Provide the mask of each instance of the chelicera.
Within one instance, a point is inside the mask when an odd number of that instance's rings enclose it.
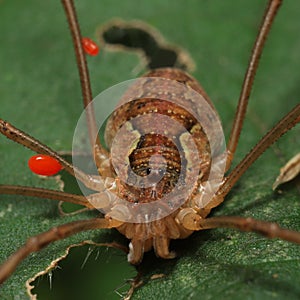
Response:
[[[242,175],[261,154],[282,135],[300,121],[300,104],[278,122],[228,175],[224,177],[217,190],[208,202],[202,205],[202,184],[208,180],[207,171],[210,167],[210,150],[201,125],[185,111],[157,99],[149,101],[146,96],[141,96],[128,109],[124,105],[109,121],[106,133],[108,143],[113,140],[119,127],[138,111],[151,115],[155,111],[178,120],[191,134],[194,138],[203,158],[199,159],[202,165],[197,175],[197,181],[189,198],[177,209],[168,215],[150,222],[136,222],[124,221],[127,217],[125,207],[112,205],[112,209],[104,217],[73,222],[53,228],[46,232],[29,239],[26,244],[9,257],[0,267],[0,283],[10,276],[22,260],[31,253],[39,250],[51,243],[82,231],[100,228],[116,228],[130,240],[128,260],[134,265],[142,261],[143,253],[153,248],[158,256],[166,259],[175,257],[169,250],[170,239],[185,238],[195,231],[221,227],[230,227],[246,231],[253,231],[271,238],[279,238],[300,244],[300,233],[280,228],[277,224],[239,217],[208,217],[211,210],[223,202],[224,198]],[[69,0],[62,0],[71,30],[81,80],[83,97],[86,110],[92,148],[99,173],[102,177],[86,174],[66,161],[57,153],[4,120],[0,120],[0,132],[8,138],[38,153],[48,155],[56,159],[67,172],[75,176],[87,187],[97,192],[87,197],[36,188],[4,185],[0,186],[0,193],[27,195],[76,203],[89,208],[105,208],[111,200],[108,191],[137,206],[141,204],[154,202],[168,192],[177,183],[180,170],[178,157],[182,155],[186,156],[189,150],[187,143],[183,144],[180,131],[176,138],[182,142],[179,150],[166,138],[153,134],[140,134],[141,128],[137,126],[135,132],[139,138],[128,159],[133,170],[142,177],[151,175],[163,178],[155,187],[142,187],[138,190],[120,182],[111,163],[110,154],[100,143],[97,137],[98,132],[92,108],[89,104],[92,100],[88,72],[82,47],[81,37],[73,3]],[[230,167],[238,142],[255,74],[266,37],[281,3],[281,0],[270,0],[254,47],[242,89],[234,123],[226,152],[226,171]],[[206,102],[213,107],[207,96],[195,79],[180,70],[167,68],[154,70],[143,77],[165,78],[178,81],[202,95]],[[150,160],[154,153],[163,156],[168,163],[164,172],[160,161],[155,161],[154,168],[149,168]],[[108,178],[116,178],[113,180],[105,180]],[[170,158],[173,152],[174,159]],[[149,146],[153,152],[148,151]]]

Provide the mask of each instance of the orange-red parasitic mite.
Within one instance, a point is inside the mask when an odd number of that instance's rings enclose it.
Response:
[[[93,56],[94,56],[98,55],[99,51],[99,47],[98,46],[94,41],[89,38],[85,37],[83,37],[82,40],[82,45],[84,50],[86,54]]]
[[[28,165],[31,171],[36,174],[46,176],[51,176],[57,174],[62,168],[61,164],[55,159],[49,155],[45,155],[39,154],[40,155],[35,155],[31,157],[28,161]]]

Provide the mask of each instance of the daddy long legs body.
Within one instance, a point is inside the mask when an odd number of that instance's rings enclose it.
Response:
[[[161,256],[163,256],[162,254]],[[139,259],[138,258],[138,260],[139,260]]]

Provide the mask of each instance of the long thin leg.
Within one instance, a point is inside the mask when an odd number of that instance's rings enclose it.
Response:
[[[209,213],[212,208],[217,206],[224,201],[224,197],[227,195],[234,185],[250,166],[260,157],[262,153],[276,141],[284,134],[298,123],[300,122],[300,104],[299,104],[275,125],[256,145],[232,171],[224,180],[222,184],[214,197],[208,204],[204,209],[203,216],[205,216]]]
[[[72,194],[68,194],[68,193],[40,188],[22,186],[10,185],[0,185],[0,194],[4,194],[19,195],[35,197],[54,200],[72,203],[84,206],[88,209],[101,209],[108,206],[112,204],[115,199],[111,196],[110,192],[106,190],[99,193],[95,193],[84,196]],[[112,212],[109,216],[113,216]]]
[[[95,207],[84,197],[84,196],[72,194],[67,193],[58,191],[45,189],[41,188],[28,187],[24,186],[6,185],[0,185],[0,194],[22,195],[25,196],[35,197],[54,200],[67,202],[81,205],[91,209]]]
[[[63,239],[80,232],[94,229],[118,227],[122,222],[112,220],[96,218],[94,219],[78,221],[69,223],[50,229],[50,230],[30,238],[29,238],[27,242],[7,259],[0,267],[0,284],[4,282],[13,272],[16,268],[28,255],[32,253],[40,250],[49,244],[55,241]]]
[[[94,152],[97,165],[100,166],[102,162],[108,158],[108,153],[102,146],[98,137],[98,130],[96,124],[94,112],[92,103],[92,94],[91,90],[89,74],[86,61],[84,52],[82,46],[82,38],[79,25],[77,18],[75,7],[72,0],[62,0],[62,2],[65,12],[73,40],[73,44],[76,56],[78,71],[79,71],[81,87],[84,105],[86,113],[87,122],[91,146]]]
[[[225,180],[224,184],[223,184],[216,194],[224,196],[231,190],[233,186],[245,172],[261,155],[264,151],[268,148],[284,134],[293,127],[300,121],[300,103],[296,107],[275,125],[260,141],[245,157],[234,169]]]
[[[215,217],[203,219],[199,222],[199,230],[206,229],[219,228],[223,227],[224,228],[231,228],[238,229],[242,231],[255,232],[269,238],[277,238],[291,242],[295,243],[300,244],[300,234],[299,232],[281,228],[276,223],[266,222],[258,220],[251,218],[247,218],[231,216],[225,216],[223,217]]]
[[[251,56],[245,76],[241,92],[231,133],[229,142],[227,146],[228,155],[227,162],[227,171],[231,164],[234,154],[236,150],[246,112],[247,107],[254,80],[255,75],[264,46],[266,38],[268,35],[276,14],[283,0],[270,0],[266,9],[260,29],[257,37],[253,47]]]
[[[38,153],[42,154],[46,154],[58,160],[65,170],[73,176],[76,174],[76,178],[79,180],[87,187],[94,190],[101,191],[105,189],[104,183],[99,176],[90,175],[86,174],[82,171],[75,167],[64,159],[56,152],[24,132],[15,127],[11,124],[1,119],[0,120],[0,132],[9,139],[13,140],[13,141],[22,145]]]
[[[216,228],[231,228],[238,229],[242,231],[255,232],[265,236],[269,238],[279,238],[291,242],[300,244],[300,232],[290,230],[281,228],[275,223],[261,221],[250,218],[246,218],[233,216],[226,216],[207,218],[202,218],[195,212],[190,209],[188,213],[179,215],[178,220],[186,229],[193,230],[200,230]]]

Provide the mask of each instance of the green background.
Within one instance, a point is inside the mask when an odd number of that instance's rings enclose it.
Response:
[[[82,110],[80,89],[69,32],[59,1],[2,1],[0,3],[0,116],[58,151],[70,151],[74,128]],[[189,239],[175,242],[170,246],[178,252],[178,258],[171,261],[158,260],[153,253],[147,254],[141,266],[145,285],[135,291],[133,299],[296,299],[300,298],[300,247],[278,240],[272,241],[256,235],[221,229],[193,234]],[[172,43],[185,48],[196,62],[197,68],[193,74],[201,83],[219,111],[227,138],[229,133],[244,73],[252,45],[266,1],[257,0],[247,1],[233,0],[229,1],[209,0],[169,1],[163,0],[143,1],[76,1],[81,26],[84,35],[95,37],[97,27],[114,17],[120,17],[126,20],[140,19],[154,26]],[[238,162],[258,140],[260,136],[296,104],[300,98],[300,42],[299,1],[287,0],[283,5],[268,41],[256,80],[247,117],[234,164]],[[253,165],[228,196],[226,203],[214,211],[214,215],[238,215],[273,221],[291,229],[300,230],[299,214],[300,210],[299,187],[294,182],[281,188],[281,193],[273,192],[271,188],[281,166],[300,150],[299,125],[285,136]],[[87,245],[81,250],[72,250],[70,255],[52,275],[52,289],[40,280],[39,285],[45,287],[40,299],[80,299],[84,296],[88,299],[120,299],[114,290],[136,275],[135,269],[126,263],[126,255],[120,251],[101,247],[94,250],[83,270],[81,266],[89,249]],[[0,261],[4,260],[30,236],[46,230],[52,226],[87,217],[88,213],[65,218],[58,215],[57,202],[18,196],[8,196],[0,195]],[[26,299],[25,281],[48,266],[51,261],[63,254],[68,245],[87,239],[103,242],[117,241],[127,244],[118,233],[106,230],[81,234],[54,244],[25,260],[15,273],[0,289],[0,299]],[[109,52],[103,49],[98,57],[88,59],[94,95],[119,82],[136,77],[139,58],[133,53]],[[59,184],[55,179],[45,180],[31,174],[27,167],[27,160],[32,152],[0,136],[0,183],[45,187],[59,189]],[[151,275],[165,273],[165,278],[150,280]]]

